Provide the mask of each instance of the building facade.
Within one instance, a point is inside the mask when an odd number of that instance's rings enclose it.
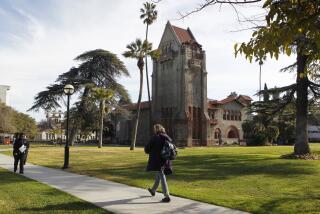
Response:
[[[7,92],[10,88],[10,86],[2,85],[0,85],[0,102],[5,103],[3,104],[7,104]]]
[[[64,123],[64,113],[61,111],[55,111],[51,112],[47,112],[46,115],[46,121],[43,121],[38,124],[38,130],[39,130],[35,138],[36,141],[48,141],[57,143],[61,143],[65,141],[66,139]],[[81,136],[79,133],[76,138],[77,142],[91,140],[95,140],[96,138],[96,134],[97,133],[93,132],[85,136]]]
[[[208,144],[209,137],[208,132],[209,119],[207,109],[207,96],[206,92],[207,86],[207,77],[205,52],[195,38],[189,28],[187,30],[172,26],[168,21],[158,48],[162,53],[160,59],[154,61],[153,65],[152,84],[152,101],[153,119],[155,123],[160,123],[166,127],[168,134],[174,138],[177,146],[189,146],[200,145],[204,146]]]
[[[249,115],[246,112],[246,107],[251,103],[252,99],[245,95],[234,95],[228,97],[225,99],[219,101],[217,100],[208,100],[208,112],[210,119],[210,127],[211,137],[215,143],[219,145],[224,144],[232,144],[236,143],[236,144],[240,143],[243,139],[242,122],[248,119]]]
[[[216,144],[215,131],[219,126],[221,131],[220,137],[220,141],[229,136],[237,139],[238,143],[242,136],[241,127],[241,121],[235,120],[216,120],[223,117],[219,108],[223,109],[225,108],[234,111],[241,111],[243,120],[245,116],[243,108],[246,106],[241,103],[245,96],[240,96],[228,102],[208,101],[207,96],[207,84],[206,55],[204,51],[193,35],[190,29],[184,29],[171,25],[169,21],[166,26],[158,48],[161,52],[161,58],[153,60],[152,87],[152,100],[151,104],[152,112],[152,124],[159,123],[166,127],[167,132],[174,140],[177,146],[208,146]],[[148,113],[150,106],[148,102],[143,102],[141,106],[141,113],[137,136],[137,144],[143,145],[147,142],[150,136],[149,127],[149,115]],[[116,138],[118,143],[130,143],[132,121],[123,118],[119,118],[115,121],[116,127]],[[136,108],[136,104],[125,106],[135,114]],[[235,134],[224,134],[225,129],[232,129],[228,132]],[[248,102],[252,101],[249,97]]]

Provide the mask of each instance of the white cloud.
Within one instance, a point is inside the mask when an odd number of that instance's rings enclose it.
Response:
[[[32,105],[34,96],[50,84],[54,82],[58,75],[69,70],[71,66],[78,65],[73,59],[78,55],[86,51],[99,48],[105,49],[115,53],[125,62],[131,74],[131,78],[124,78],[119,81],[126,86],[132,96],[133,102],[137,99],[139,79],[135,60],[122,58],[121,53],[125,51],[125,46],[139,37],[144,37],[145,27],[139,18],[139,10],[144,1],[140,0],[120,1],[88,0],[79,0],[75,1],[52,1],[54,6],[42,9],[46,11],[32,10],[25,7],[33,7],[32,3],[20,8],[19,5],[13,5],[20,14],[26,18],[27,27],[26,32],[15,33],[15,43],[0,49],[0,65],[1,79],[0,84],[6,84],[11,86],[9,93],[9,104],[21,111],[25,112]],[[241,57],[235,58],[233,54],[233,46],[235,42],[247,41],[251,32],[245,32],[230,33],[234,29],[244,28],[237,21],[234,11],[229,7],[218,8],[212,7],[183,20],[174,20],[178,17],[177,10],[185,11],[192,7],[195,1],[187,0],[185,1],[163,1],[159,6],[159,18],[150,28],[150,39],[157,48],[167,20],[171,20],[172,24],[182,27],[190,27],[196,38],[206,51],[207,55],[208,87],[208,97],[216,99],[222,99],[232,91],[252,96],[258,89],[258,64],[250,64]],[[267,82],[270,87],[275,85],[279,86],[295,81],[291,74],[278,73],[278,69],[290,63],[289,59],[283,57],[278,63],[270,59],[263,67],[263,82]],[[256,8],[251,8],[240,10],[246,15],[255,13]],[[39,120],[45,116],[37,113],[30,113]],[[145,86],[143,100],[148,98]],[[0,13],[3,11],[0,3]],[[30,33],[30,37],[24,37]]]

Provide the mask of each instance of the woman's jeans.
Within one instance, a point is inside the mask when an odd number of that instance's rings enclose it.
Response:
[[[20,173],[23,173],[24,169],[24,154],[16,154],[18,155],[14,155],[14,172],[16,172],[18,167],[18,162],[20,166]]]
[[[153,192],[157,192],[156,191],[159,185],[159,184],[161,180],[161,183],[162,191],[165,197],[169,197],[169,192],[167,184],[165,175],[163,171],[164,170],[159,170],[161,171],[156,172],[154,185],[153,184],[152,190]]]

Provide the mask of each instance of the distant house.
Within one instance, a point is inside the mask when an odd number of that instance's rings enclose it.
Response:
[[[230,143],[238,142],[243,139],[242,122],[246,120],[248,116],[246,112],[246,107],[250,104],[252,100],[249,96],[243,95],[233,95],[235,96],[230,96],[225,99],[219,101],[217,100],[209,100],[208,105],[208,112],[210,119],[211,136],[213,136],[215,142],[220,144],[223,143],[232,144]]]
[[[320,142],[320,126],[308,125],[308,138],[310,142]]]
[[[47,112],[46,115],[46,121],[43,121],[38,124],[38,129],[39,131],[35,139],[37,141],[48,141],[57,142],[57,141],[61,142],[65,140],[66,139],[64,127],[63,129],[63,113],[60,111],[55,111],[53,112]]]
[[[60,143],[66,140],[65,129],[63,124],[64,120],[64,115],[62,111],[54,111],[52,112],[47,112],[46,115],[46,121],[43,121],[38,124],[38,129],[39,131],[35,138],[36,141],[41,141],[56,142]],[[94,131],[88,136],[83,136],[77,135],[76,141],[80,141],[92,140],[96,139],[96,135]]]

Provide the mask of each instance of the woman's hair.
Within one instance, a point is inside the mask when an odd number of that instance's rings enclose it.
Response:
[[[19,135],[18,135],[21,140],[25,135],[25,133],[19,133]]]
[[[157,133],[166,133],[165,128],[160,124],[155,124],[154,127],[154,132]]]

